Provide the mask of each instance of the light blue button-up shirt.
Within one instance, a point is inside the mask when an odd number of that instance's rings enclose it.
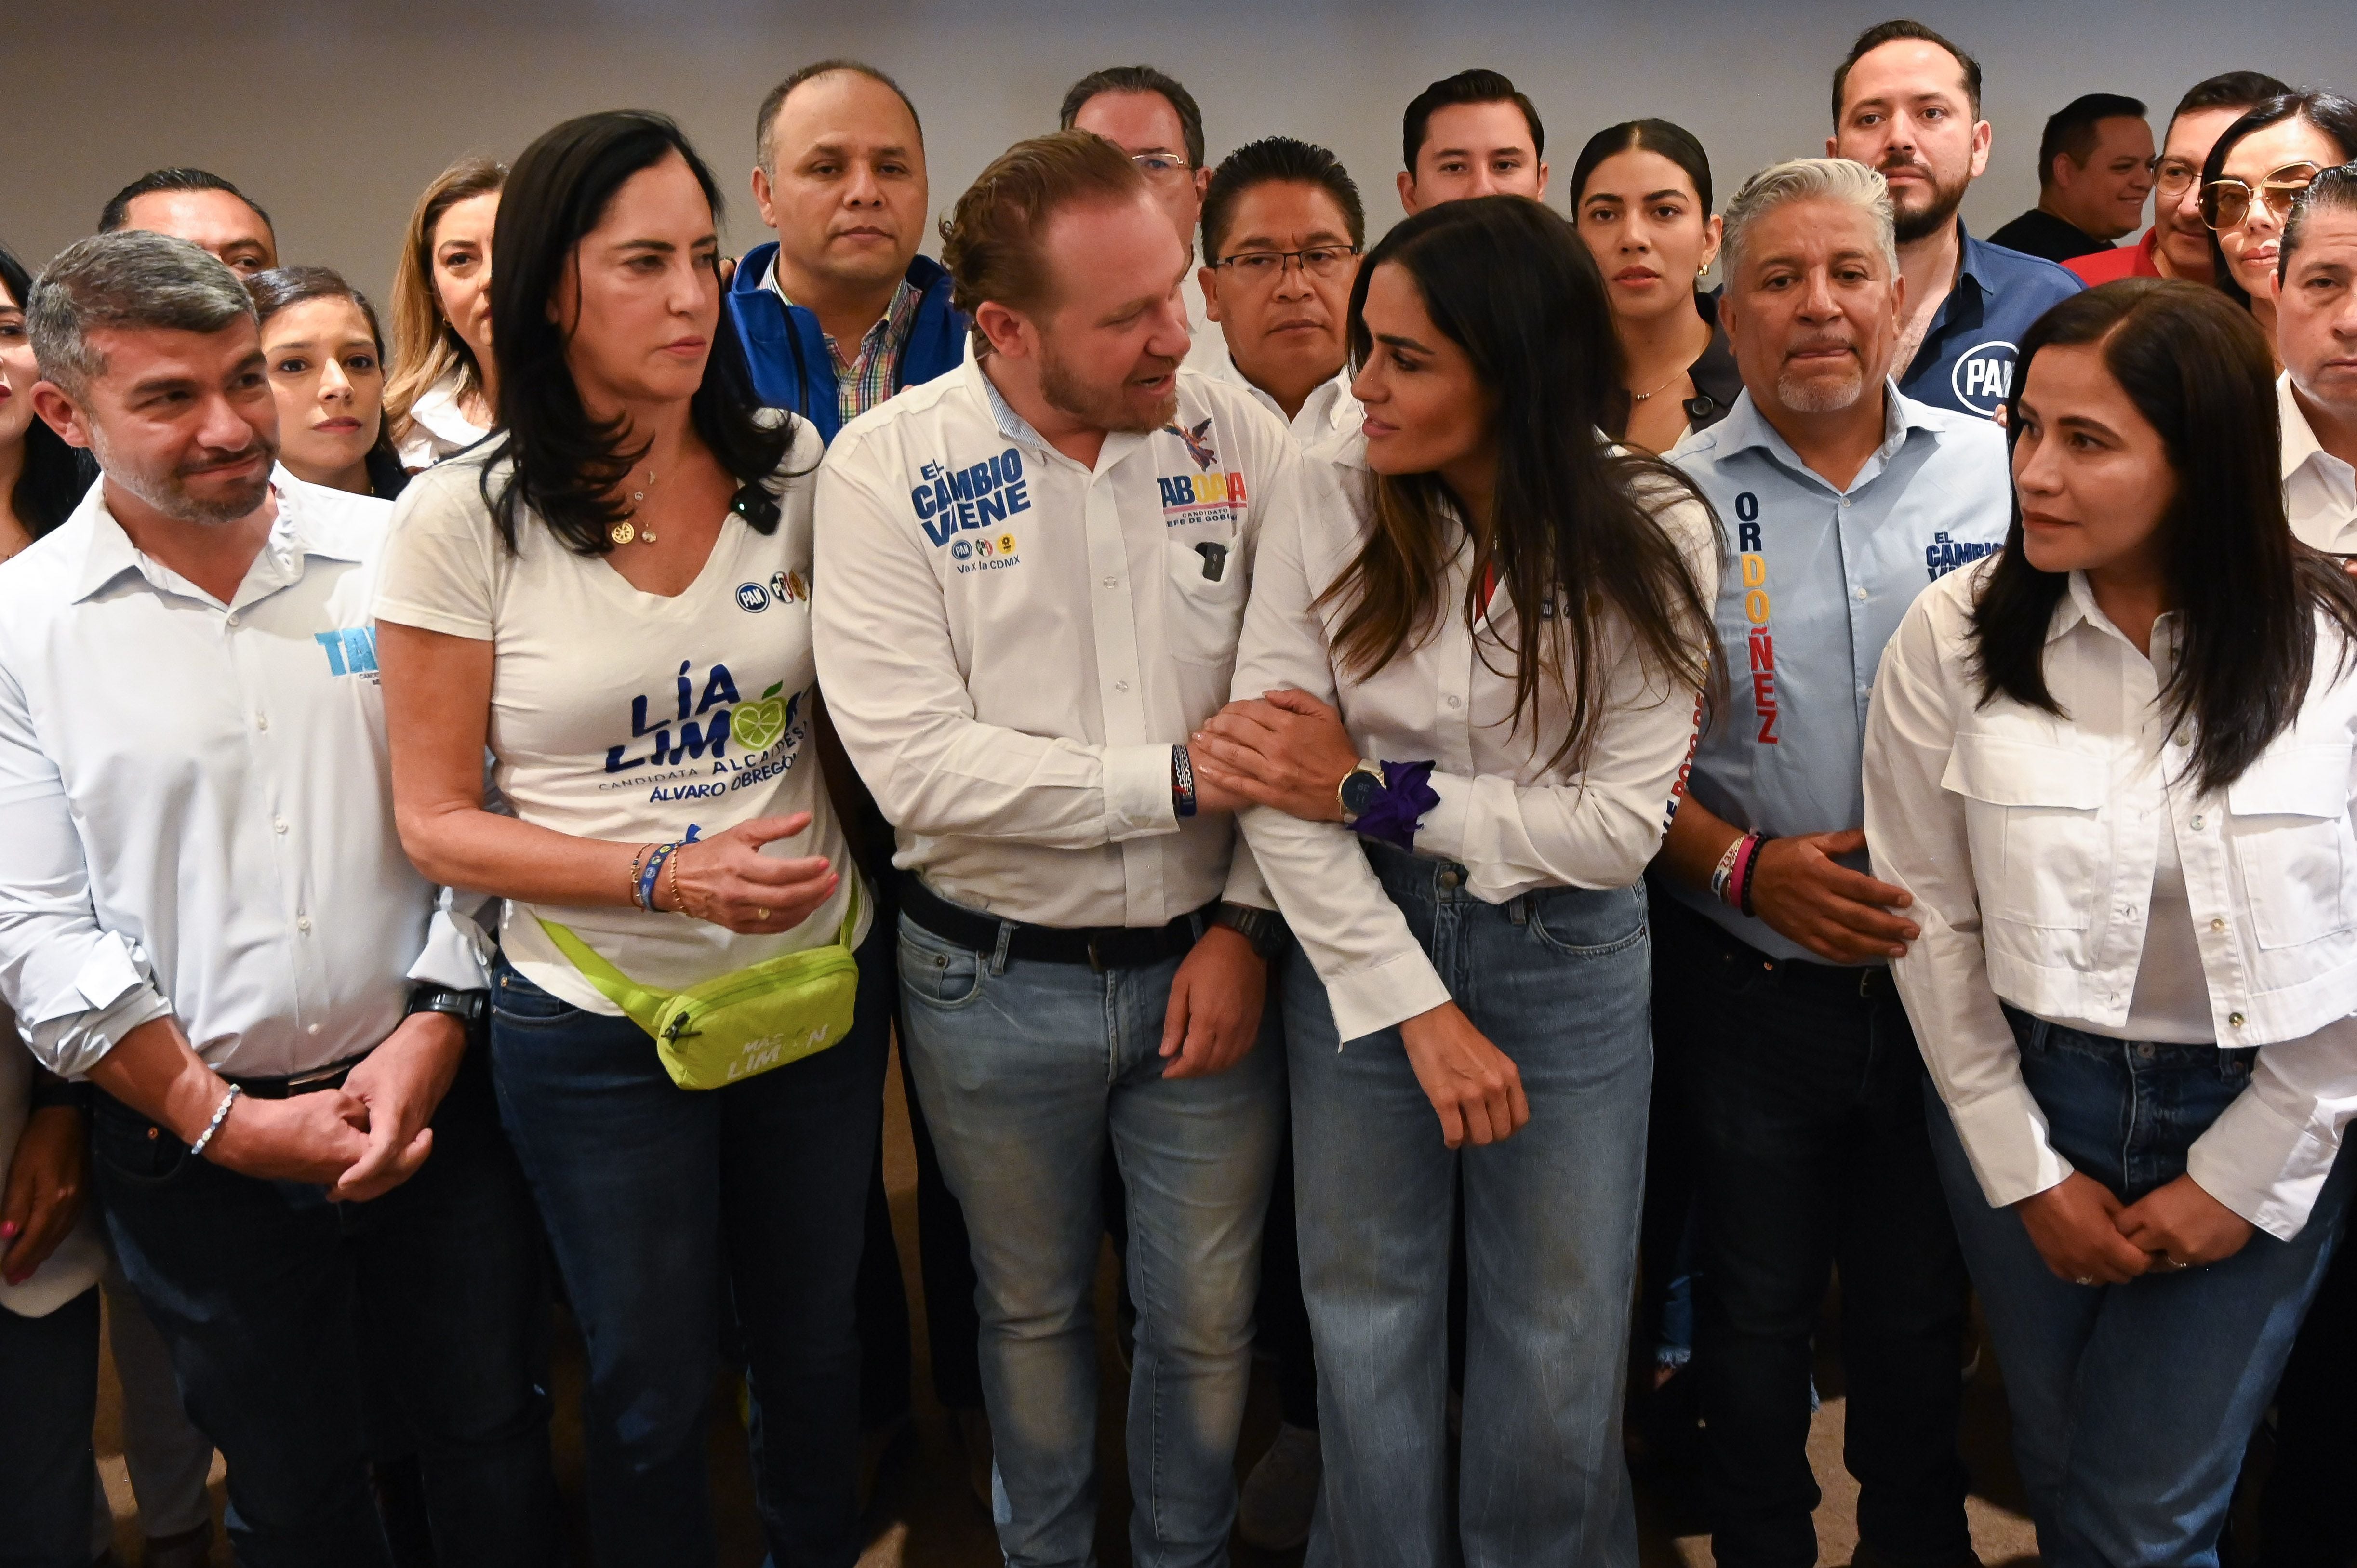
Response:
[[[1732,823],[1781,836],[1857,828],[1863,822],[1860,757],[1869,695],[1884,647],[1918,594],[1937,578],[2000,547],[2010,521],[2011,489],[2005,435],[1992,422],[1912,401],[1886,381],[1886,438],[1844,491],[1809,469],[1744,392],[1724,422],[1692,435],[1668,455],[1716,509],[1731,552],[1714,610],[1719,656],[1727,673],[1727,698],[1699,741],[1686,788],[1705,808]],[[1778,959],[1821,959],[1705,891],[1673,885],[1668,891],[1755,948]],[[1867,871],[1864,854],[1845,862]]]

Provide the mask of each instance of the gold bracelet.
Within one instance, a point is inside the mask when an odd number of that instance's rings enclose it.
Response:
[[[653,846],[650,843],[642,843],[638,847],[630,869],[628,886],[629,902],[635,908],[640,902],[639,881],[643,862],[649,851]]]
[[[678,869],[683,852],[686,846],[683,843],[679,849],[675,849],[670,857],[668,869],[670,876],[671,890],[674,900],[674,911],[686,916],[690,915],[678,881]]]

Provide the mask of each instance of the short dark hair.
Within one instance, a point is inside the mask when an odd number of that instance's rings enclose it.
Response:
[[[866,63],[848,58],[830,58],[800,68],[766,93],[758,112],[756,125],[757,166],[774,176],[772,136],[773,124],[779,110],[795,89],[816,77],[842,71],[865,76],[889,89],[906,106],[921,144],[923,134],[920,117],[909,95],[890,75]]]
[[[587,409],[565,355],[571,332],[550,309],[582,238],[597,227],[625,181],[676,155],[692,173],[720,230],[725,204],[715,177],[673,119],[651,111],[610,111],[576,117],[541,134],[517,158],[504,189],[493,241],[491,298],[500,432],[479,475],[478,488],[510,550],[517,547],[520,510],[534,513],[565,547],[582,556],[603,555],[613,548],[608,530],[629,516],[629,507],[610,494],[643,455],[644,447],[626,446],[627,421],[601,422]],[[794,438],[794,419],[761,410],[737,332],[716,332],[702,381],[690,398],[690,423],[716,459],[743,489],[759,491],[763,502],[738,509],[757,532],[772,532],[780,517],[772,485]],[[501,457],[510,462],[503,479],[493,483]]]
[[[147,172],[115,193],[104,205],[94,231],[106,234],[124,229],[128,221],[128,207],[133,200],[148,193],[220,191],[239,199],[250,208],[274,237],[274,226],[267,212],[226,178],[192,167],[167,167]]]
[[[2279,240],[2278,278],[2288,278],[2288,263],[2305,238],[2306,226],[2312,216],[2323,212],[2357,214],[2357,161],[2322,170],[2295,199]]]
[[[1981,113],[1983,73],[1979,62],[1946,38],[1917,20],[1899,18],[1880,23],[1861,32],[1835,70],[1832,80],[1831,106],[1833,120],[1837,130],[1840,124],[1847,79],[1854,67],[1868,52],[1891,42],[1913,40],[1932,44],[1951,54],[1961,67],[1970,109],[1976,120]]]
[[[2305,120],[2335,144],[2341,163],[2357,159],[2357,102],[2332,92],[2312,90],[2298,90],[2267,99],[2250,108],[2220,134],[2206,161],[2199,181],[2203,188],[2222,177],[2224,161],[2240,141],[2260,129],[2295,118]],[[2251,297],[2235,278],[2214,230],[2209,232],[2214,285],[2238,306],[2248,307]]]
[[[1273,136],[1248,144],[1226,156],[1212,173],[1200,214],[1204,262],[1208,264],[1219,260],[1236,202],[1248,191],[1266,182],[1295,182],[1319,187],[1331,196],[1343,213],[1348,235],[1353,246],[1363,245],[1365,235],[1363,203],[1357,187],[1335,155],[1325,148],[1290,137]]]
[[[2041,190],[2052,185],[2054,159],[2067,155],[2074,165],[2083,168],[2093,156],[2099,140],[2098,125],[2104,120],[2126,117],[2143,120],[2148,113],[2146,103],[2130,97],[2110,93],[2089,93],[2073,100],[2047,119],[2040,144],[2038,169]]]
[[[1531,100],[1502,72],[1472,67],[1430,83],[1408,103],[1403,117],[1403,167],[1413,176],[1419,152],[1427,137],[1429,118],[1441,107],[1511,101],[1523,113],[1533,138],[1534,157],[1544,155],[1544,134],[1540,116]]]
[[[1669,159],[1685,172],[1695,188],[1706,224],[1713,207],[1713,184],[1707,156],[1698,139],[1682,126],[1656,117],[1618,124],[1594,134],[1584,146],[1576,162],[1568,188],[1573,219],[1577,222],[1587,183],[1603,161],[1624,151],[1640,150],[1653,152]]]
[[[1155,67],[1144,64],[1099,70],[1076,81],[1063,96],[1059,115],[1060,129],[1073,129],[1080,111],[1094,97],[1107,92],[1159,94],[1171,105],[1180,123],[1184,147],[1190,166],[1200,167],[1205,164],[1206,147],[1201,112],[1195,99],[1178,81]]]
[[[2260,71],[2236,70],[2213,75],[2190,88],[2172,111],[2171,123],[2190,112],[2230,107],[2243,112],[2264,101],[2289,93],[2292,90],[2286,82]]]

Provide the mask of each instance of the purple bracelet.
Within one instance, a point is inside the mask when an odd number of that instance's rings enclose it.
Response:
[[[1373,803],[1351,823],[1354,832],[1411,851],[1421,816],[1439,804],[1440,797],[1427,783],[1436,763],[1429,760],[1411,763],[1382,762],[1383,784]]]

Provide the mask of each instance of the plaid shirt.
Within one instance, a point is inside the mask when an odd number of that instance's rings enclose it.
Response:
[[[903,278],[885,312],[858,342],[856,353],[847,359],[834,335],[821,332],[835,363],[839,419],[846,424],[892,395],[894,371],[910,333],[922,295]],[[794,303],[782,288],[773,261],[766,285],[790,306]]]

